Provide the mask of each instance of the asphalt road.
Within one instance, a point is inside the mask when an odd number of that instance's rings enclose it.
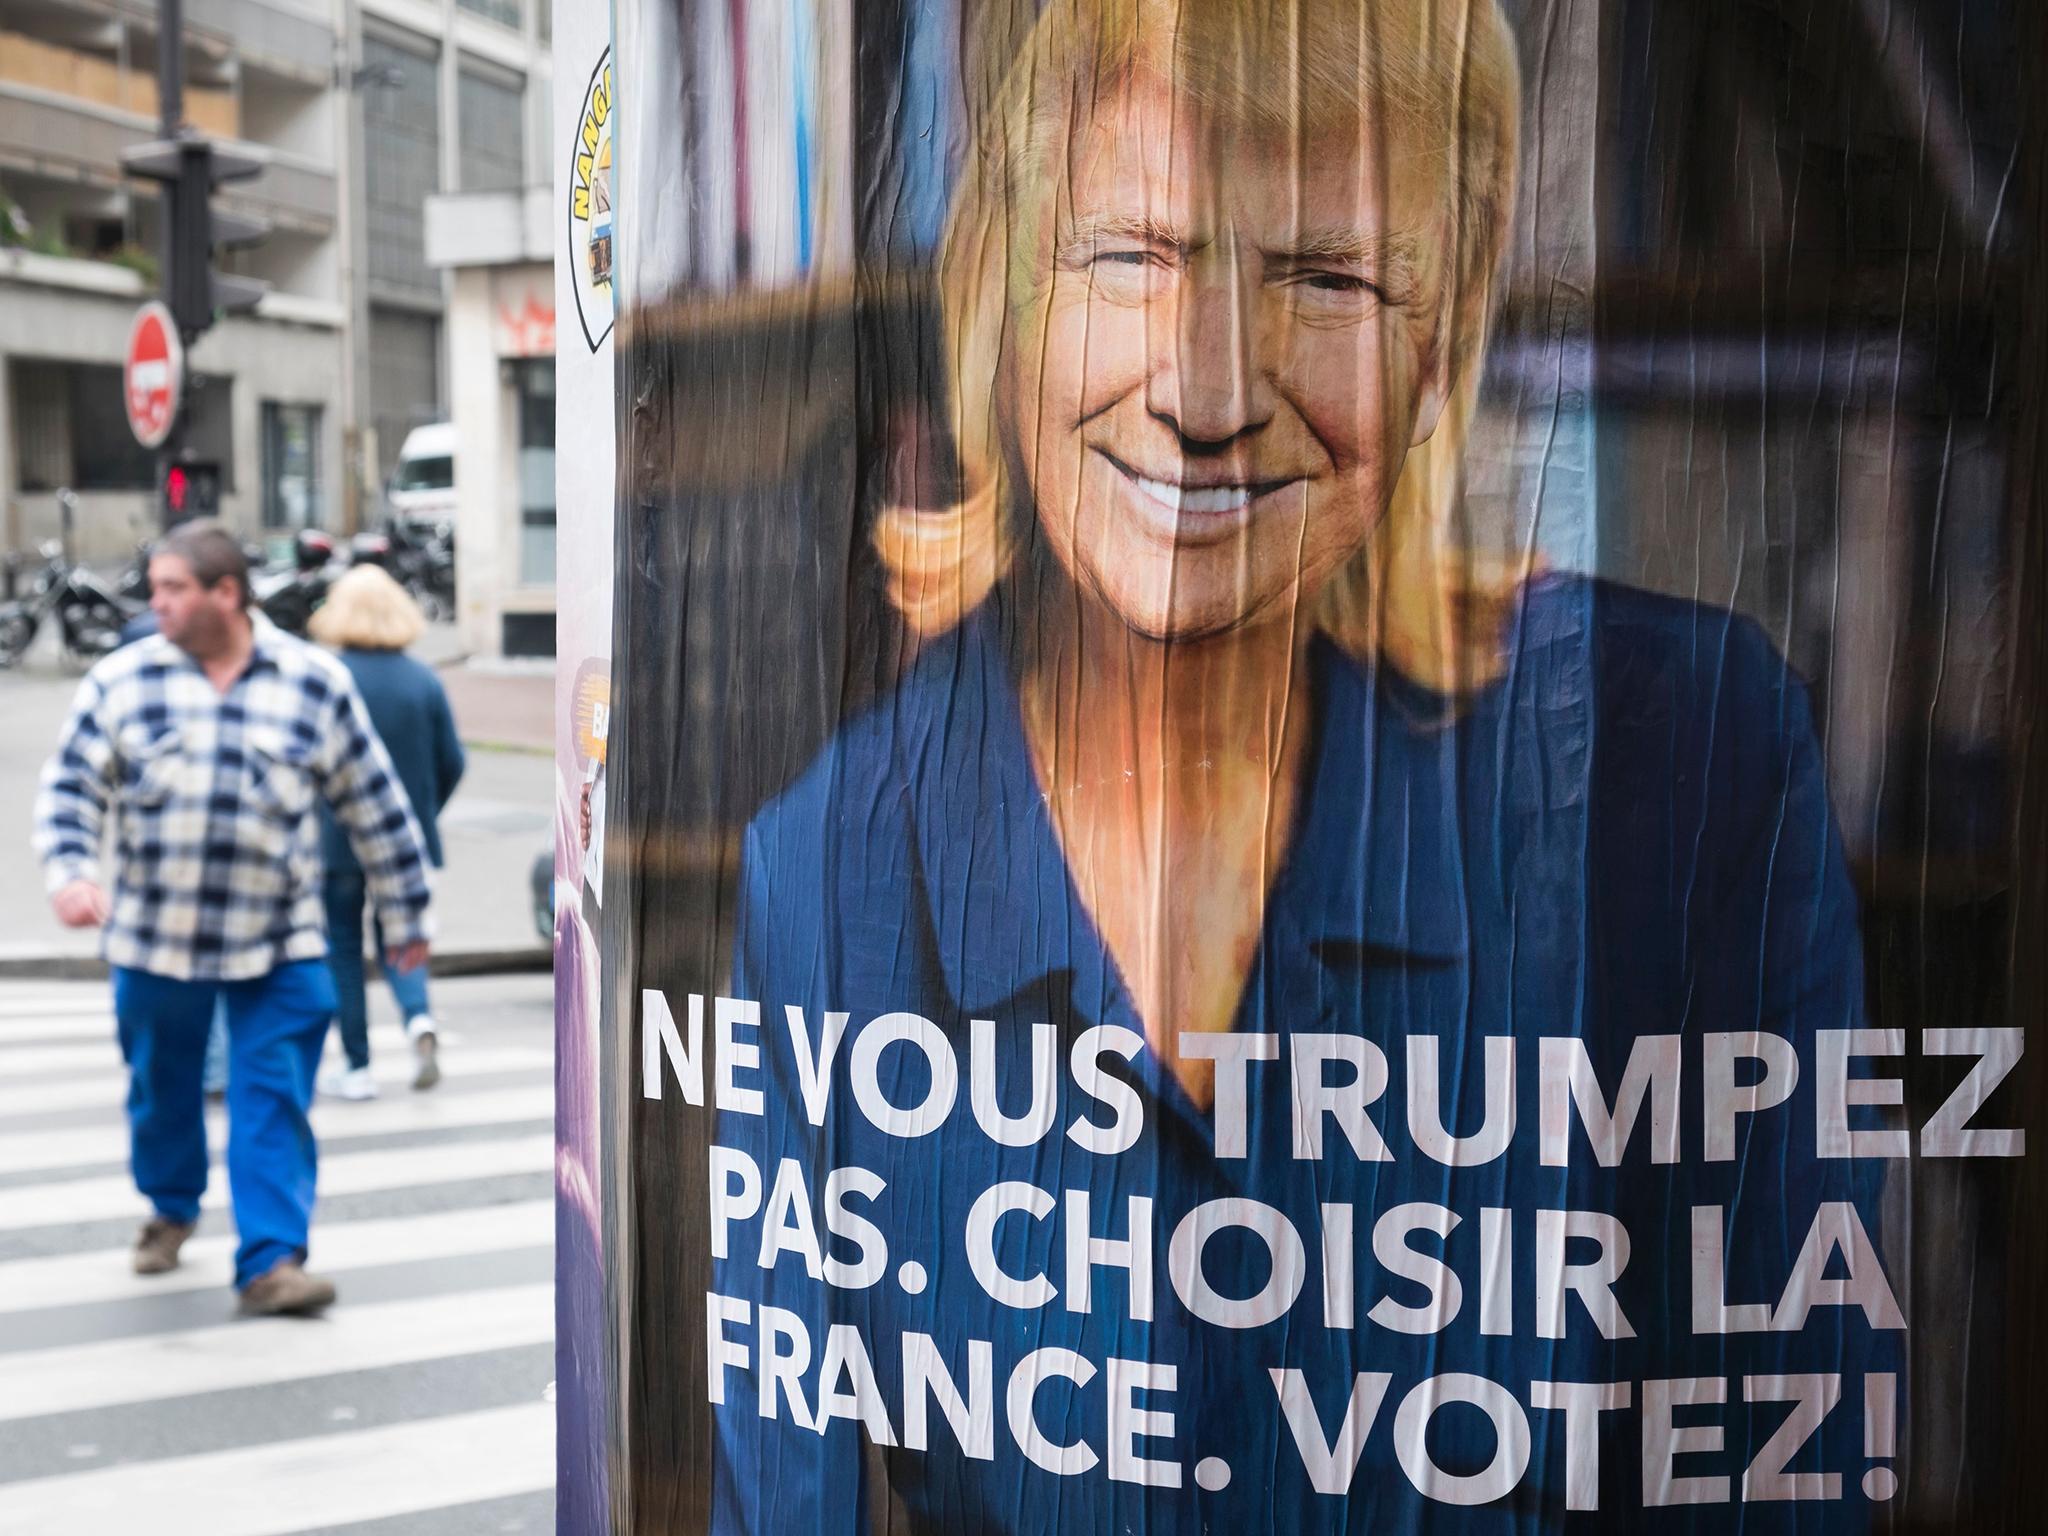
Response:
[[[320,1101],[321,1189],[309,1267],[337,1281],[341,1302],[322,1320],[232,1320],[232,1225],[224,1204],[209,1206],[179,1272],[146,1280],[129,1274],[126,1249],[145,1210],[125,1174],[124,1082],[103,985],[0,983],[0,1531],[73,1536],[306,1536],[478,1536],[553,1532],[552,1003],[547,975],[442,980],[434,993],[447,1077],[433,1092],[415,1095],[389,994],[373,995],[373,1060],[383,1095],[369,1105]],[[224,1200],[218,1109],[211,1201]]]

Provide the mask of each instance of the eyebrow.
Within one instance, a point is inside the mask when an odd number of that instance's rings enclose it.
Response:
[[[1425,268],[1423,241],[1410,230],[1364,232],[1348,226],[1307,230],[1285,246],[1262,248],[1267,260],[1298,265],[1327,264],[1331,266],[1353,268],[1369,276],[1389,304],[1405,307],[1415,301],[1421,290],[1420,272]]]
[[[1086,216],[1076,221],[1062,243],[1066,245],[1095,244],[1107,240],[1120,239],[1184,250],[1189,244],[1186,232],[1149,216],[1105,213]]]
[[[1260,246],[1265,258],[1291,264],[1325,263],[1353,267],[1370,274],[1392,302],[1406,302],[1418,291],[1418,274],[1423,267],[1421,239],[1411,231],[1367,232],[1340,226],[1307,230],[1284,246]],[[1128,240],[1174,250],[1185,250],[1191,245],[1186,231],[1146,215],[1106,213],[1078,218],[1062,246],[1092,245],[1108,240]]]

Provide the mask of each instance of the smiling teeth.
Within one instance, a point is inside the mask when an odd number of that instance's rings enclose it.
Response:
[[[1140,489],[1154,499],[1183,512],[1198,514],[1225,513],[1240,510],[1248,506],[1253,496],[1249,486],[1228,486],[1193,488],[1136,475],[1135,480]]]

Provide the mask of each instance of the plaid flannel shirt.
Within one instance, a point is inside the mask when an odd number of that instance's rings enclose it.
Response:
[[[317,797],[326,797],[358,856],[388,944],[395,948],[427,937],[428,867],[422,837],[405,793],[345,667],[337,659],[258,620],[251,664],[223,695],[193,658],[159,635],[126,647],[96,665],[83,681],[56,754],[44,769],[36,807],[36,845],[51,893],[77,878],[96,879],[105,812],[114,806],[117,865],[102,950],[110,964],[176,979],[237,980],[260,976],[283,963],[326,955]]]

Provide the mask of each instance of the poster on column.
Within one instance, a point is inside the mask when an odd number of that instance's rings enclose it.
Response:
[[[554,15],[554,127],[550,146],[550,224],[555,232],[556,492],[557,671],[555,709],[555,828],[552,900],[557,1049],[556,1178],[557,1529],[566,1535],[615,1529],[608,1459],[616,1433],[618,1371],[610,1344],[605,1213],[611,1196],[601,1154],[601,1130],[610,1093],[601,1070],[608,1024],[602,1005],[600,955],[611,701],[615,409],[613,331],[615,82],[608,7],[563,4]]]
[[[1671,0],[617,0],[617,512],[615,578],[598,926],[611,1419],[611,1530],[654,1533],[2025,1532],[2045,1505],[2038,1289],[2048,1200],[2035,1167],[2043,848],[2037,443],[2041,148],[2022,113],[2047,54],[2032,7],[1764,6],[1741,28]]]

